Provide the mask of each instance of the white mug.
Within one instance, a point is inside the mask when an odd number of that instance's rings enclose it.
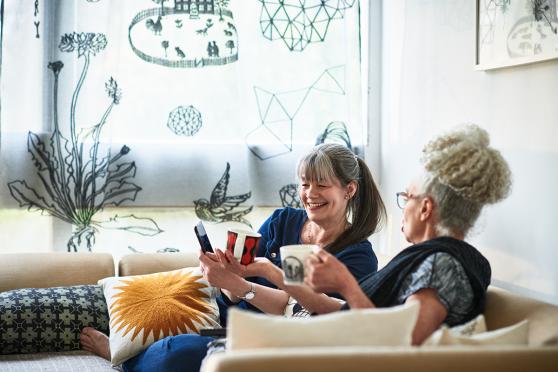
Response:
[[[296,245],[289,245],[280,247],[281,261],[284,279],[284,283],[288,285],[303,285],[305,275],[304,270],[304,263],[308,256],[319,249],[318,245],[306,244],[300,244]]]

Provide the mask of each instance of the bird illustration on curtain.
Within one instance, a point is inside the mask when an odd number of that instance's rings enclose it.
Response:
[[[251,191],[244,194],[232,196],[227,196],[227,189],[229,184],[230,172],[230,164],[227,162],[226,170],[214,188],[209,201],[206,199],[199,199],[194,201],[196,216],[204,221],[219,223],[230,221],[234,221],[242,223],[252,227],[249,221],[243,217],[252,211],[253,206],[243,209],[239,206],[251,197]]]

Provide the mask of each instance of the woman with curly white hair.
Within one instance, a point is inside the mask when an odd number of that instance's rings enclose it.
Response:
[[[308,263],[309,271],[306,281],[314,290],[326,293],[337,292],[347,301],[344,305],[325,299],[320,305],[308,311],[323,313],[346,309],[395,306],[409,301],[418,301],[420,305],[419,315],[413,334],[413,344],[420,344],[443,323],[450,325],[462,324],[480,314],[484,308],[486,293],[491,277],[490,264],[480,252],[464,240],[485,205],[495,203],[503,199],[510,193],[511,175],[507,164],[498,151],[489,146],[489,137],[486,131],[473,124],[434,139],[424,147],[421,161],[425,167],[422,174],[408,185],[406,191],[397,193],[397,202],[403,213],[401,231],[412,245],[402,251],[381,270],[357,282],[334,256],[322,250],[312,255]]]

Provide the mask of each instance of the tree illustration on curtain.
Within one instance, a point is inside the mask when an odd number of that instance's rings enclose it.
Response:
[[[92,57],[104,49],[107,44],[106,35],[93,33],[73,33],[62,35],[59,48],[63,52],[72,52],[77,51],[78,57],[84,60],[83,68],[70,102],[70,118],[69,139],[63,135],[58,120],[58,82],[63,63],[59,61],[49,63],[48,68],[54,73],[53,104],[54,129],[49,142],[42,141],[38,135],[32,132],[28,132],[28,151],[37,170],[37,175],[43,190],[39,190],[29,186],[26,181],[18,180],[10,182],[8,186],[12,197],[19,202],[19,206],[49,214],[73,225],[75,229],[67,244],[68,251],[77,251],[84,243],[90,252],[99,228],[123,230],[147,236],[152,236],[163,232],[151,218],[142,218],[132,215],[111,217],[108,221],[94,221],[93,217],[106,206],[111,205],[117,206],[126,200],[134,201],[142,187],[128,181],[135,177],[136,167],[135,162],[124,162],[120,160],[131,151],[125,144],[114,156],[109,150],[104,157],[100,152],[100,134],[114,106],[120,104],[121,92],[116,81],[112,77],[106,82],[105,86],[110,102],[96,125],[78,130],[76,124],[76,108],[81,89],[86,78]]]

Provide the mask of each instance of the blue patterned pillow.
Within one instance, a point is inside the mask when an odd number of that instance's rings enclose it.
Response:
[[[23,353],[76,350],[80,348],[79,337],[82,328],[90,326],[108,334],[108,326],[109,318],[105,299],[101,287],[97,285],[82,285],[69,287],[18,289],[0,293],[0,354]]]

